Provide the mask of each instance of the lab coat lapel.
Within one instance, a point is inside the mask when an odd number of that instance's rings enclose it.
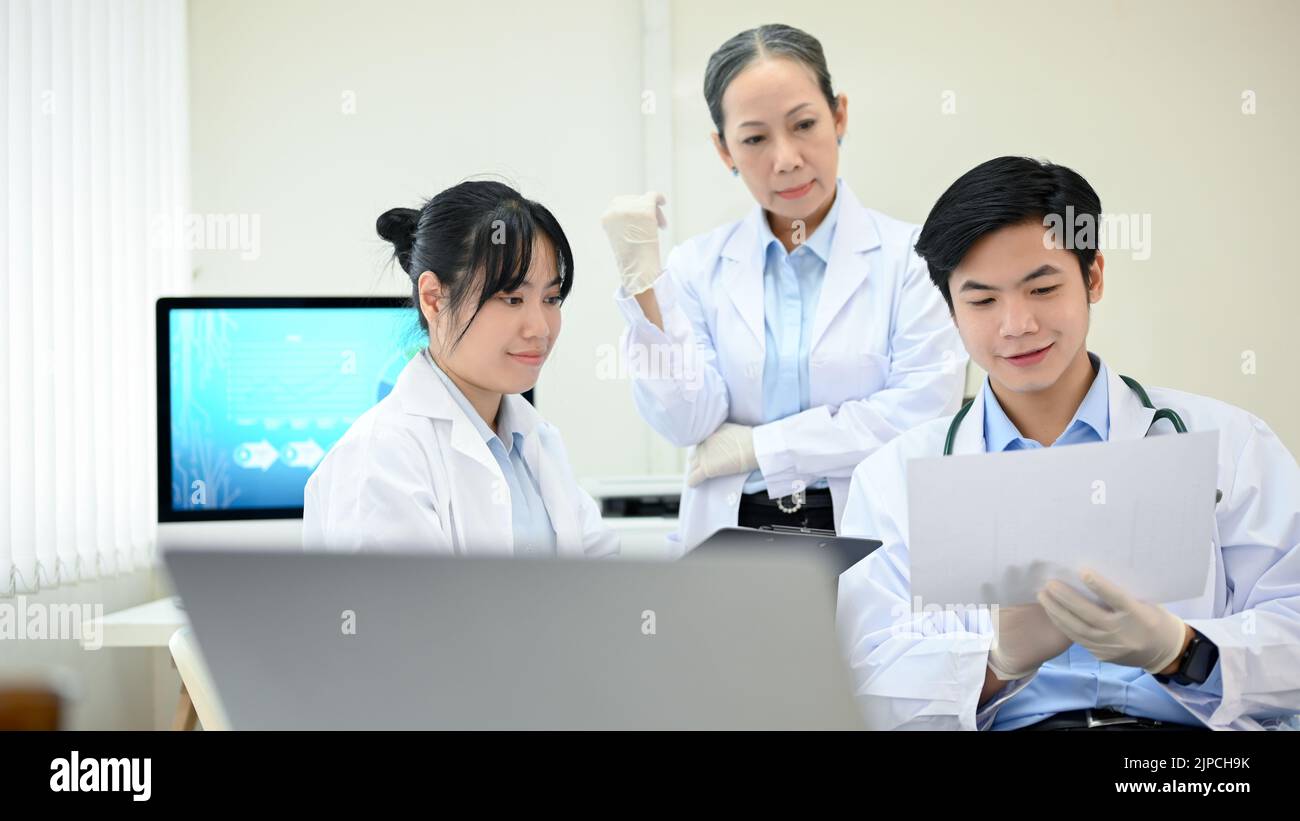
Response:
[[[869,273],[870,263],[864,254],[880,246],[881,242],[874,220],[853,194],[847,183],[841,182],[837,196],[841,197],[836,227],[812,328],[811,348],[815,349],[835,317],[852,299]]]
[[[759,232],[760,222],[764,217],[762,208],[756,205],[727,240],[721,253],[724,267],[722,278],[726,292],[753,337],[752,344],[759,350],[761,358],[765,343],[764,326],[764,272],[765,262],[763,249],[759,247]],[[737,340],[727,340],[731,344]]]
[[[513,555],[513,523],[510,514],[509,490],[499,466],[471,421],[456,402],[430,365],[418,354],[404,369],[394,387],[406,412],[429,418],[439,435],[450,446],[444,452],[451,503],[451,528],[455,534],[458,550],[483,555]],[[500,515],[502,497],[505,514]]]
[[[518,431],[523,434],[522,455],[528,468],[537,479],[542,499],[556,535],[557,556],[583,556],[581,526],[577,514],[577,501],[573,496],[574,484],[564,469],[565,465],[557,460],[549,457],[553,449],[548,441],[551,434],[534,408],[519,395],[505,396]]]
[[[436,419],[435,424],[451,425],[450,447],[447,454],[448,481],[453,502],[452,509],[453,528],[458,536],[458,543],[464,551],[476,555],[512,556],[514,552],[513,521],[509,486],[483,440],[462,412],[460,420],[441,421]]]
[[[417,354],[402,371],[394,387],[394,392],[399,394],[405,412],[434,419],[448,420],[451,424],[449,442],[452,449],[496,475],[500,475],[499,467],[478,432],[421,353]]]
[[[1108,400],[1110,419],[1110,439],[1114,440],[1137,439],[1145,437],[1151,425],[1155,410],[1143,406],[1136,393],[1124,383],[1117,371],[1108,366]]]

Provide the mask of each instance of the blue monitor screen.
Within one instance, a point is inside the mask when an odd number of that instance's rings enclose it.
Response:
[[[171,513],[301,509],[305,482],[323,456],[361,414],[388,394],[406,362],[426,344],[411,307],[257,307],[171,308],[167,313],[169,370]]]

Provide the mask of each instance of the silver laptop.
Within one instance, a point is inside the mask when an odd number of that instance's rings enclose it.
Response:
[[[828,557],[816,552],[692,561],[474,559],[413,554],[349,554],[243,550],[171,550],[163,554],[229,721],[235,729],[852,729],[862,727],[835,637],[833,592],[826,585]]]

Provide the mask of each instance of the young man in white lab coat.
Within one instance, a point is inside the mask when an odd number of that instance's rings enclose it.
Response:
[[[1143,602],[1095,573],[1082,572],[1092,598],[1057,580],[1048,581],[1033,604],[971,612],[928,613],[914,605],[909,582],[907,466],[909,459],[942,455],[954,417],[933,420],[898,437],[861,463],[854,472],[841,533],[879,538],[883,546],[840,577],[838,621],[867,725],[880,729],[1266,728],[1290,725],[1300,709],[1300,467],[1267,425],[1247,412],[1212,399],[1167,389],[1150,388],[1151,405],[1176,410],[1190,431],[1219,431],[1217,502],[1208,587],[1198,598],[1168,603]],[[1066,243],[1059,217],[1088,215],[1100,225],[1100,200],[1086,180],[1070,169],[1015,156],[986,161],[957,180],[935,204],[916,245],[942,293],[967,350],[989,376],[956,428],[952,453],[980,453],[1143,437],[1171,432],[1108,365],[1086,349],[1090,306],[1102,298],[1104,257],[1086,242]]]

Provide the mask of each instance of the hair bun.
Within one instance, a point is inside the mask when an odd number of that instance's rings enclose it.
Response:
[[[410,252],[414,241],[414,233],[419,221],[420,211],[412,208],[399,207],[390,209],[379,216],[376,223],[376,229],[380,237],[394,245],[396,256],[404,270],[408,268]]]

